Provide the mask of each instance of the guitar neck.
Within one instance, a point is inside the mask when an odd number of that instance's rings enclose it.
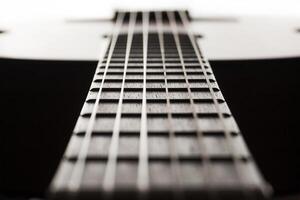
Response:
[[[120,199],[136,199],[140,198],[153,199],[161,198],[168,199],[251,199],[262,198],[269,195],[269,187],[260,174],[220,90],[208,61],[204,58],[189,24],[190,19],[187,12],[179,11],[157,12],[116,12],[114,29],[108,39],[107,47],[98,64],[92,84],[66,151],[50,188],[50,199],[97,199],[101,198]]]

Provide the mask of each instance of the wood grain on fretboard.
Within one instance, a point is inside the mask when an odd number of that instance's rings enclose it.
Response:
[[[259,173],[217,84],[210,65],[201,52],[189,27],[189,18],[186,12],[170,11],[168,12],[118,12],[115,18],[115,28],[109,38],[107,50],[99,62],[90,90],[62,161],[50,188],[50,198],[59,199],[89,199],[110,198],[116,199],[151,198],[159,198],[172,199],[223,199],[227,198],[248,199],[260,198],[268,194],[269,188]]]

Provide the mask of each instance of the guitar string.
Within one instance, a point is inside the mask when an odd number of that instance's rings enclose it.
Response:
[[[246,198],[249,198],[250,193],[246,191],[244,179],[244,174],[242,170],[242,164],[238,158],[238,154],[236,153],[235,148],[233,144],[233,139],[224,119],[224,117],[221,112],[221,109],[217,101],[217,99],[214,92],[208,77],[207,72],[204,66],[204,64],[200,55],[199,49],[198,49],[195,41],[187,25],[188,25],[188,20],[185,12],[179,12],[180,17],[182,21],[183,25],[187,31],[189,39],[191,42],[194,50],[196,54],[200,65],[202,69],[205,76],[206,81],[209,87],[210,92],[214,102],[218,115],[221,120],[222,125],[224,129],[226,140],[227,140],[226,145],[229,151],[231,152],[233,159],[234,164],[239,181],[242,186],[242,191]],[[210,68],[208,61],[207,64]]]
[[[91,135],[91,132],[89,136],[88,137],[87,131],[88,133],[88,128],[85,135],[85,136],[83,140],[83,143],[81,147],[80,152],[76,161],[74,168],[72,172],[71,179],[79,179],[79,184],[77,185],[80,185],[81,179],[82,178],[82,172],[79,172],[84,170],[84,167],[87,155],[85,155],[85,157],[79,155],[84,155],[84,153],[81,153],[83,148],[86,149],[86,153],[87,152]],[[106,72],[108,65],[110,61],[106,61],[106,66],[101,85],[100,90],[97,96],[98,97],[99,95],[99,99],[97,97],[95,102],[99,101],[94,106],[93,112],[90,119],[89,124],[91,123],[93,113],[98,110],[94,108],[98,106],[99,102],[100,99],[100,95],[102,88],[104,80],[105,75],[106,77]],[[212,87],[208,79],[206,69],[204,69],[205,76],[206,80],[209,85],[211,94],[216,107],[219,107],[219,106],[217,102],[217,100],[213,92]],[[188,34],[194,49],[197,49],[195,51],[202,68],[204,68],[203,65],[204,65],[201,58],[200,53],[196,51],[198,50],[199,51],[194,45],[195,42],[193,38],[190,34]],[[221,116],[220,118],[224,120],[224,117],[221,112],[220,107],[218,111],[219,116]],[[228,131],[227,129],[226,138],[229,134],[230,139],[232,140],[229,129]],[[112,38],[110,47],[110,51],[113,50],[112,45],[114,36]],[[69,187],[74,189],[76,184],[74,185],[70,184]],[[226,130],[227,127],[224,121],[223,125]],[[180,17],[183,18],[187,16],[181,16],[184,14],[180,13]],[[183,19],[182,20],[185,27],[187,19],[186,19],[185,23]],[[76,178],[72,177],[76,175],[73,174],[77,174],[76,176],[81,178]],[[77,167],[75,166],[80,165],[83,164],[82,167]],[[143,101],[144,99],[144,88],[143,90]],[[233,158],[239,161],[237,157]],[[233,149],[235,147],[231,144]],[[78,173],[73,172],[78,171]],[[75,168],[79,168],[79,169],[75,169]],[[83,170],[79,170],[80,168]],[[109,54],[108,57],[110,57]],[[94,125],[90,126],[93,127],[93,126]],[[118,24],[117,22],[116,25]],[[145,81],[145,76],[144,79]],[[81,174],[81,175],[77,175],[80,174]],[[70,181],[73,182],[75,181]]]
[[[130,12],[130,16],[128,30],[127,38],[126,51],[124,66],[123,80],[122,81],[120,96],[117,109],[116,118],[114,123],[113,134],[111,140],[109,151],[108,159],[105,171],[104,179],[103,184],[103,189],[108,192],[110,192],[113,190],[115,183],[115,177],[117,161],[118,151],[119,136],[120,128],[121,116],[123,100],[125,82],[127,69],[131,47],[136,20],[136,13],[134,12]]]
[[[191,107],[192,107],[193,117],[196,129],[198,144],[199,144],[199,148],[201,151],[202,158],[203,164],[202,163],[203,169],[203,179],[204,183],[206,183],[205,187],[210,188],[211,186],[209,181],[212,173],[211,169],[212,169],[211,163],[208,154],[205,144],[203,139],[204,139],[203,131],[198,123],[197,109],[196,108],[194,100],[192,97],[192,93],[190,84],[188,79],[187,76],[186,68],[182,52],[180,40],[178,34],[178,29],[174,14],[173,12],[167,12],[168,19],[169,19],[172,32],[173,36],[180,59],[180,61],[182,68],[186,85],[187,85],[189,99]],[[209,192],[209,198],[214,199],[215,195],[208,190]]]
[[[80,148],[77,160],[75,162],[68,184],[68,189],[72,191],[77,191],[79,188],[81,183],[84,170],[90,142],[92,134],[99,103],[100,97],[102,93],[102,89],[107,72],[110,62],[117,40],[122,24],[124,16],[124,14],[119,14],[117,18],[112,37],[108,55],[105,67],[105,70],[102,79],[99,91],[96,97],[96,99],[88,124],[83,140],[82,144]],[[102,63],[102,62],[101,58],[98,63],[97,69],[101,67]],[[95,75],[94,79],[97,76]]]
[[[175,179],[174,184],[175,184],[173,190],[175,199],[185,199],[184,192],[182,186],[181,177],[180,164],[179,159],[178,152],[176,148],[176,144],[175,133],[173,129],[172,123],[171,106],[169,92],[168,86],[167,73],[165,61],[165,52],[164,37],[163,33],[162,16],[161,12],[155,12],[156,23],[157,27],[158,37],[161,54],[162,60],[162,64],[164,72],[164,80],[166,95],[167,109],[168,119],[169,137],[170,137],[169,141],[171,161],[171,168],[172,176]]]
[[[146,83],[147,61],[147,55],[148,43],[149,21],[149,13],[147,12],[143,12],[142,16],[143,30],[143,86],[142,103],[141,124],[140,137],[139,152],[139,156],[138,175],[137,184],[140,191],[144,191],[148,189],[149,185],[149,180],[148,159],[148,146],[147,123],[147,119],[146,98]]]

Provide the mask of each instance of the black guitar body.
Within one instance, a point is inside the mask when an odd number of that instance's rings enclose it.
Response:
[[[1,69],[1,114],[1,157],[3,161],[0,172],[0,192],[8,197],[42,197],[55,172],[79,113],[94,73],[96,62],[88,61],[49,61],[0,59]],[[300,85],[300,81],[298,77],[300,62],[300,58],[286,58],[282,59],[219,61],[211,61],[212,67],[227,101],[244,135],[246,141],[265,177],[274,186],[275,196],[290,195],[299,193],[300,163],[296,153],[300,150],[298,144],[300,140],[297,115],[299,110],[300,95],[297,91]],[[255,122],[250,124],[249,120]]]

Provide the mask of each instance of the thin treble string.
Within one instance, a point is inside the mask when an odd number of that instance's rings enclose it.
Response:
[[[142,102],[141,123],[140,137],[139,152],[139,157],[138,174],[137,185],[140,190],[143,191],[147,190],[149,186],[149,180],[148,159],[148,146],[147,123],[147,119],[146,98],[146,83],[147,61],[147,55],[148,43],[149,21],[149,13],[147,12],[143,12],[142,18],[143,28],[143,87]]]
[[[95,121],[96,115],[98,108],[100,98],[102,91],[102,89],[107,72],[112,55],[114,50],[119,33],[121,28],[124,16],[124,14],[120,13],[117,18],[116,25],[115,25],[112,37],[109,51],[102,80],[99,91],[96,97],[95,103],[93,108],[83,140],[82,144],[79,151],[78,157],[74,165],[74,167],[71,173],[70,179],[68,183],[68,186],[69,190],[73,191],[77,191],[79,188],[81,183],[86,161],[88,150]],[[101,67],[102,62],[101,58],[98,63],[97,69]]]
[[[238,155],[234,149],[233,140],[230,132],[227,126],[226,125],[223,114],[221,113],[221,109],[219,105],[211,84],[209,80],[207,72],[204,66],[204,64],[200,55],[199,49],[198,49],[195,41],[190,31],[187,26],[188,24],[188,20],[186,14],[182,12],[179,12],[180,16],[181,19],[184,26],[187,31],[190,40],[192,44],[194,50],[196,54],[201,67],[204,73],[206,81],[209,87],[210,92],[214,102],[219,118],[221,119],[222,125],[224,129],[226,140],[227,140],[226,145],[228,149],[231,153],[233,157],[233,159],[234,165],[237,170],[237,174],[239,178],[239,182],[243,185],[242,191],[246,198],[249,198],[250,196],[249,192],[246,192],[245,189],[244,176],[241,162],[239,162]]]
[[[209,194],[209,198],[214,199],[215,195],[214,194],[210,192],[209,188],[211,188],[210,181],[209,182],[212,173],[211,169],[212,169],[210,160],[207,151],[203,138],[204,138],[203,132],[197,121],[198,119],[196,107],[194,101],[192,97],[191,87],[187,77],[187,74],[185,64],[183,57],[180,40],[179,40],[177,24],[175,18],[174,13],[168,11],[167,15],[169,19],[173,35],[178,53],[182,67],[185,79],[186,84],[187,84],[190,103],[192,107],[193,112],[193,116],[196,127],[198,143],[199,143],[199,147],[202,153],[202,157],[203,165],[204,176],[203,178],[205,183],[207,184],[206,187],[208,187]]]
[[[165,88],[168,114],[168,123],[170,138],[169,142],[170,142],[171,165],[171,169],[173,176],[171,177],[175,177],[175,185],[174,194],[175,198],[180,199],[185,199],[183,190],[181,187],[182,183],[181,182],[181,176],[179,159],[178,154],[176,147],[177,146],[176,144],[175,135],[172,124],[171,108],[168,85],[166,69],[165,58],[164,35],[163,37],[162,19],[161,12],[155,12],[156,24],[157,24],[158,36],[161,54],[164,73]]]
[[[120,127],[123,98],[125,82],[126,75],[129,58],[130,51],[133,37],[133,34],[135,26],[136,17],[136,13],[130,13],[129,25],[128,30],[127,40],[126,51],[124,66],[123,80],[122,81],[120,96],[117,109],[116,118],[114,124],[113,133],[109,150],[108,161],[106,166],[103,184],[103,189],[108,192],[112,191],[115,185],[115,177],[117,161],[118,148],[119,138]]]

